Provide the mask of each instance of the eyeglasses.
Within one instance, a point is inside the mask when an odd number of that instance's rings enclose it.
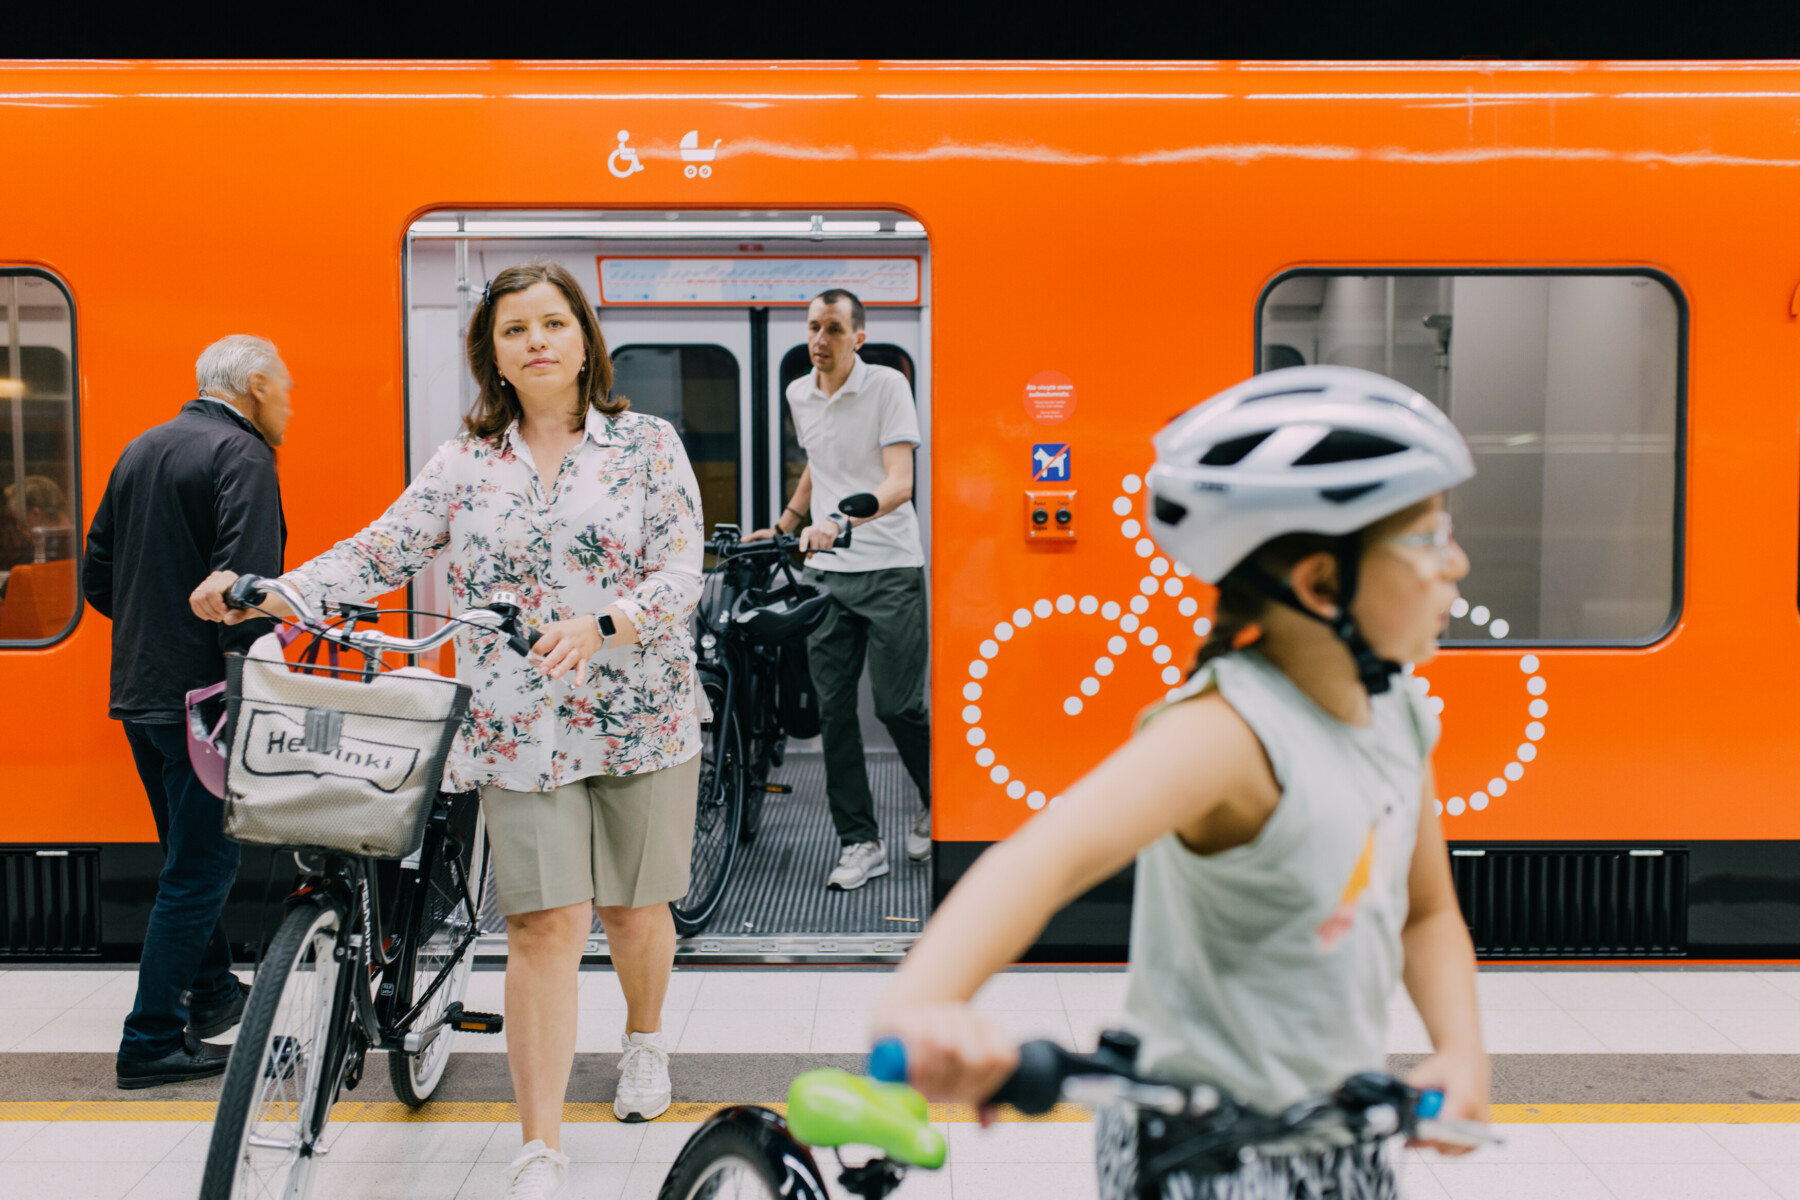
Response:
[[[1436,527],[1433,531],[1398,535],[1383,539],[1382,543],[1400,546],[1415,547],[1432,550],[1441,561],[1449,561],[1455,544],[1452,519],[1447,510],[1439,513]]]

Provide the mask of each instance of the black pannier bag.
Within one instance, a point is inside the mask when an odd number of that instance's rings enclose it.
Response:
[[[821,728],[818,695],[810,672],[805,638],[795,638],[777,647],[776,696],[777,714],[783,730],[792,738],[810,738],[818,736]]]
[[[828,587],[790,578],[786,583],[771,589],[754,589],[738,599],[731,620],[761,646],[771,649],[777,656],[774,706],[784,733],[792,738],[817,737],[820,731],[819,700],[807,665],[806,638],[825,618],[831,601]]]

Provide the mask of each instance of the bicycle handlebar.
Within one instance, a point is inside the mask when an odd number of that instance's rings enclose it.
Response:
[[[431,634],[415,638],[401,638],[375,630],[342,631],[327,624],[298,591],[278,578],[243,575],[234,582],[223,597],[228,608],[243,610],[256,607],[271,593],[281,598],[293,611],[297,622],[314,634],[372,656],[388,651],[415,655],[437,647],[452,638],[461,624],[481,631],[501,633],[520,656],[529,655],[535,640],[518,625],[519,599],[516,593],[500,590],[492,594],[486,604],[445,620],[447,624]]]

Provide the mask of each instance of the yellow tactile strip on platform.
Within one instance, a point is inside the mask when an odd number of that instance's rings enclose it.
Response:
[[[1800,1104],[1503,1104],[1493,1106],[1492,1119],[1495,1124],[1553,1123],[1560,1124],[1646,1123],[1651,1124],[1743,1124],[1800,1123]],[[109,1121],[212,1121],[216,1104],[202,1101],[0,1101],[0,1121],[104,1122]],[[413,1109],[401,1103],[345,1101],[333,1106],[330,1122],[401,1123],[488,1122],[517,1123],[519,1111],[513,1102],[440,1102]],[[1061,1103],[1043,1117],[1027,1117],[1007,1109],[999,1118],[1002,1122],[1086,1122],[1092,1119],[1089,1108]],[[571,1103],[565,1105],[563,1121],[570,1123],[614,1122],[610,1103]],[[731,1105],[710,1102],[673,1104],[659,1121],[698,1122]],[[933,1121],[967,1124],[977,1119],[973,1106],[935,1103],[930,1109]],[[786,1112],[784,1103],[762,1105],[776,1112]]]

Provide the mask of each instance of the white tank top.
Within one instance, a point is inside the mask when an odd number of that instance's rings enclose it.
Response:
[[[1408,876],[1416,838],[1424,766],[1438,735],[1438,723],[1403,676],[1389,692],[1373,697],[1371,726],[1353,727],[1329,715],[1253,649],[1214,659],[1179,690],[1172,704],[1216,687],[1262,742],[1282,794],[1276,809],[1253,842],[1209,856],[1196,855],[1171,833],[1138,855],[1125,1024],[1143,1040],[1139,1068],[1159,1079],[1217,1084],[1258,1107],[1277,1110],[1310,1093],[1331,1089],[1353,1072],[1384,1069],[1388,999],[1403,966],[1400,936],[1409,909]]]

